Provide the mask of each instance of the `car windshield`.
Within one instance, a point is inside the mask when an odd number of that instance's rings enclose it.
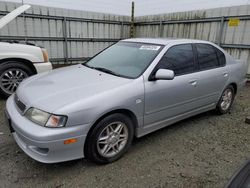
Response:
[[[86,63],[84,65],[91,68],[95,69],[115,75],[123,77],[132,78],[136,78],[142,74],[149,65],[162,49],[161,45],[130,42],[118,42],[97,55]]]

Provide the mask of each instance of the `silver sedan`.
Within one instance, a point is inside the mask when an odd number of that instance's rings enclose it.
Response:
[[[172,39],[128,39],[119,42],[106,49],[85,63],[59,69],[46,73],[36,75],[25,80],[19,87],[16,93],[7,99],[6,110],[6,116],[12,133],[16,142],[24,152],[35,160],[46,163],[53,163],[76,159],[85,157],[97,163],[108,163],[117,160],[128,150],[134,137],[139,137],[199,113],[215,109],[220,115],[228,112],[238,91],[245,84],[246,63],[239,60],[235,60],[221,48],[210,42],[196,40]]]

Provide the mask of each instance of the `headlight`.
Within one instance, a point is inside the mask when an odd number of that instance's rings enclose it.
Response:
[[[25,114],[26,117],[35,123],[36,123],[42,126],[46,126],[45,125],[47,122],[50,116],[50,114],[46,112],[42,111],[38,109],[32,108],[30,108]]]
[[[43,111],[35,108],[30,108],[25,114],[26,117],[33,122],[38,124],[42,126],[51,127],[62,127],[66,124],[67,118],[66,116],[54,115]]]

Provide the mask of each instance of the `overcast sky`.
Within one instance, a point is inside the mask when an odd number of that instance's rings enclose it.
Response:
[[[184,11],[200,9],[204,9],[220,7],[240,5],[249,4],[250,0],[134,0],[135,4],[135,14],[136,16],[166,13]],[[53,7],[73,9],[107,13],[125,15],[130,15],[131,9],[131,4],[132,0],[24,0],[24,4],[34,4]],[[4,1],[21,2],[21,0],[1,0]]]

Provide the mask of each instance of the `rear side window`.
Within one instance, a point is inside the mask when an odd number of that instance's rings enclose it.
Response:
[[[177,45],[170,48],[163,57],[160,61],[157,67],[159,69],[166,69],[173,70],[176,76],[186,74],[193,72],[194,72],[194,58],[192,46],[191,44],[185,44],[181,45]]]
[[[217,55],[220,66],[225,66],[226,64],[226,60],[225,56],[223,52],[216,48],[215,48]]]
[[[217,53],[215,48],[211,45],[207,44],[196,44],[197,52],[199,67],[200,70],[205,70],[214,68],[219,67],[219,61],[217,57]]]

